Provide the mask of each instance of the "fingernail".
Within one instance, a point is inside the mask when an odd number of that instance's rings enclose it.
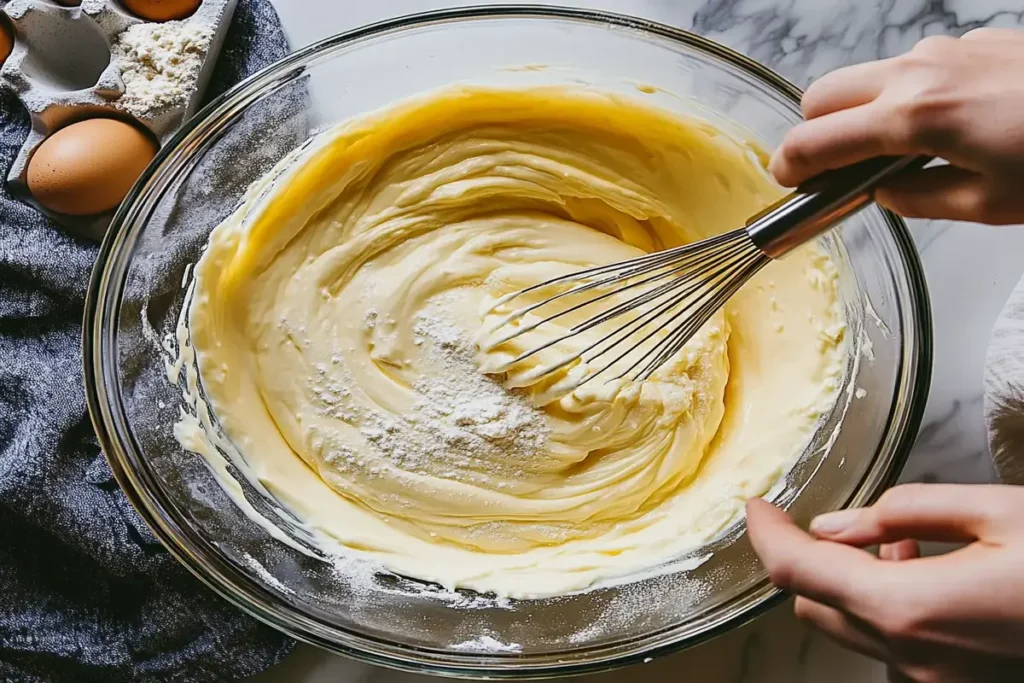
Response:
[[[840,534],[852,526],[856,521],[859,515],[860,511],[856,509],[849,509],[823,514],[818,516],[813,519],[810,525],[811,532],[818,535],[834,536]]]

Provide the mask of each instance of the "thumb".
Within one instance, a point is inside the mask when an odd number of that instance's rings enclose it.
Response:
[[[911,484],[890,489],[871,507],[845,510],[818,516],[810,525],[810,532],[818,538],[861,547],[875,544],[894,543],[907,539],[942,542],[969,542],[998,535],[1003,523],[997,510],[1005,510],[1014,504],[1024,509],[1021,493],[1009,487],[1000,486]]]

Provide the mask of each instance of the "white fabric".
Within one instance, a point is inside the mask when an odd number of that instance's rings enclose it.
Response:
[[[1011,294],[993,329],[986,360],[984,413],[988,430],[989,444],[997,472],[1004,483],[1024,485],[1024,279]]]

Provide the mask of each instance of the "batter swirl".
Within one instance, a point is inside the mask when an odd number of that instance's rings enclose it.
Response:
[[[751,148],[710,127],[612,95],[587,91],[466,89],[446,91],[339,125],[287,160],[214,233],[195,271],[188,326],[206,398],[222,429],[254,477],[309,526],[401,574],[520,598],[564,594],[665,562],[717,535],[738,517],[746,498],[765,493],[808,443],[820,417],[834,405],[845,358],[836,268],[818,246],[808,246],[763,271],[649,382],[591,382],[566,395],[530,380],[529,362],[507,374],[493,374],[519,347],[478,353],[474,341],[500,313],[483,313],[508,292],[571,270],[617,261],[733,228],[780,194]],[[194,451],[210,441],[211,420],[187,418],[178,425],[179,439]],[[558,331],[545,327],[516,340],[525,348]]]

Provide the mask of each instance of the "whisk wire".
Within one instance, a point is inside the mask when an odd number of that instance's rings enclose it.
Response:
[[[645,381],[686,345],[727,301],[764,266],[823,233],[827,229],[871,203],[872,190],[894,174],[923,169],[932,159],[924,157],[879,157],[818,176],[749,219],[745,227],[697,242],[628,260],[563,275],[514,292],[494,303],[491,313],[521,296],[554,286],[573,285],[555,295],[513,311],[493,328],[486,349],[491,349],[549,323],[607,300],[614,305],[572,326],[567,332],[525,351],[508,363],[508,367],[591,329],[613,321],[631,311],[638,314],[585,347],[549,365],[531,370],[529,377],[539,378],[582,359],[588,368],[577,387],[625,361],[629,366],[616,377]],[[572,305],[525,325],[518,325],[505,335],[495,335],[501,328],[566,297],[585,296],[589,291],[597,294]],[[616,356],[594,372],[589,366],[616,349]],[[629,298],[629,294],[651,284],[652,288]],[[612,299],[628,294],[622,302]]]
[[[647,291],[626,299],[572,326],[569,330],[519,354],[506,364],[507,368],[556,345],[634,311],[637,315],[580,350],[567,354],[559,360],[531,371],[526,378],[540,378],[580,360],[590,366],[613,350],[620,349],[615,357],[581,379],[577,387],[608,371],[625,360],[631,364],[615,378],[620,379],[640,368],[634,379],[648,377],[691,338],[706,322],[722,303],[716,293],[734,277],[757,271],[770,259],[752,244],[746,231],[742,229],[719,235],[707,241],[551,279],[505,297],[495,304],[492,310],[526,293],[569,282],[582,283],[515,311],[498,323],[497,329],[564,298],[593,291],[595,295],[531,322],[488,342],[486,348],[493,348],[558,319],[635,289],[659,283]],[[665,329],[680,320],[684,322],[634,359],[629,359]],[[643,335],[621,350],[624,343],[638,333]],[[726,287],[730,295],[738,288]]]
[[[758,258],[756,254],[753,259],[736,272],[732,273],[726,278],[724,287],[713,291],[712,297],[705,302],[696,313],[670,334],[661,344],[662,352],[654,358],[633,378],[637,381],[642,381],[650,378],[654,372],[685,346],[688,342],[723,304],[739,290],[743,284],[770,261],[766,258]]]
[[[539,374],[547,374],[555,371],[583,357],[612,338],[618,336],[625,338],[634,331],[642,328],[685,299],[687,295],[685,291],[673,297],[656,308],[645,312],[621,327],[610,332],[590,345],[577,352],[567,356],[559,362],[544,367]],[[587,326],[580,329],[574,328],[569,332],[521,354],[508,364],[511,365],[569,338],[574,336],[594,326],[597,322],[589,321]],[[606,348],[584,361],[589,364],[616,346],[622,339],[610,343]],[[606,366],[586,379],[586,381],[607,369]],[[621,357],[609,364],[614,365]]]
[[[498,326],[513,322],[538,309],[562,298],[587,291],[632,278],[662,267],[666,264],[676,265],[682,268],[699,260],[701,253],[694,248],[694,243],[612,264],[596,267],[553,278],[520,290],[500,299],[492,306],[492,310],[526,294],[567,282],[588,281],[531,305],[515,310],[501,321]],[[736,240],[740,235],[735,231],[717,236],[708,241],[710,246]],[[501,340],[506,341],[538,327],[544,320],[530,327],[518,328],[513,335]],[[608,273],[612,274],[600,280],[587,281],[591,278]]]
[[[739,231],[732,231],[715,236],[699,243],[692,243],[615,263],[589,268],[553,278],[544,281],[509,294],[498,301],[495,306],[500,305],[529,293],[561,283],[588,279],[607,272],[617,271],[634,266],[639,267],[649,263],[659,263],[676,260],[685,254],[700,255],[702,247],[713,247],[725,242],[732,241],[740,237]],[[554,297],[538,304],[538,306],[553,300]]]
[[[685,288],[660,306],[638,316],[637,320],[644,320],[645,324],[653,321],[665,313],[671,310],[696,294],[706,283],[695,281],[691,278],[681,278],[669,283],[672,289]],[[646,303],[651,299],[641,298],[622,304],[628,306],[634,304],[638,306]],[[712,260],[709,265],[716,266],[727,260],[724,255],[723,258]],[[657,328],[641,340],[641,343],[658,332]],[[604,350],[587,361],[591,362],[609,349]],[[710,277],[717,278],[718,271]],[[622,359],[618,358],[612,364]]]
[[[488,346],[493,347],[512,340],[543,325],[626,291],[674,275],[681,275],[697,264],[689,257],[679,264],[678,259],[661,258],[656,266],[646,267],[642,270],[630,267],[631,263],[648,258],[640,258],[618,264],[619,269],[625,267],[625,271],[605,278],[595,283],[588,283],[559,294],[514,312],[499,323],[499,327],[566,296],[629,279],[636,275],[672,265],[670,269],[643,279],[630,282],[614,290],[597,296],[540,319],[527,325],[519,326],[508,334],[490,342]],[[671,291],[686,284],[688,279],[682,277],[665,283],[636,299],[623,302],[614,306],[604,313],[574,326],[568,332],[517,356],[511,363],[516,363],[552,346],[582,333],[662,296]],[[723,252],[700,264],[703,268],[712,267],[742,252],[746,246],[736,238],[741,236],[728,233],[719,237],[732,237],[734,243],[726,247]],[[564,276],[520,291],[517,295],[567,280]],[[608,273],[611,267],[606,266],[601,269]],[[730,240],[721,239],[715,241],[724,243]],[[577,277],[582,278],[585,273],[579,273]],[[511,301],[507,296],[503,301]]]
[[[683,293],[674,298],[662,313],[676,308],[675,313],[631,346],[619,354],[615,359],[587,377],[585,381],[604,372],[624,359],[642,346],[662,330],[693,310],[695,306],[703,300],[703,296],[692,296],[698,293],[704,295],[746,268],[746,262],[734,262],[720,268],[703,280],[696,282]],[[658,353],[633,379],[646,378],[692,338],[710,318],[720,305],[713,305],[716,299],[712,297],[697,309],[680,328],[675,330],[638,358],[614,379],[621,379],[627,376],[653,354],[667,346],[674,346],[673,340],[682,339],[682,343],[674,351]]]

